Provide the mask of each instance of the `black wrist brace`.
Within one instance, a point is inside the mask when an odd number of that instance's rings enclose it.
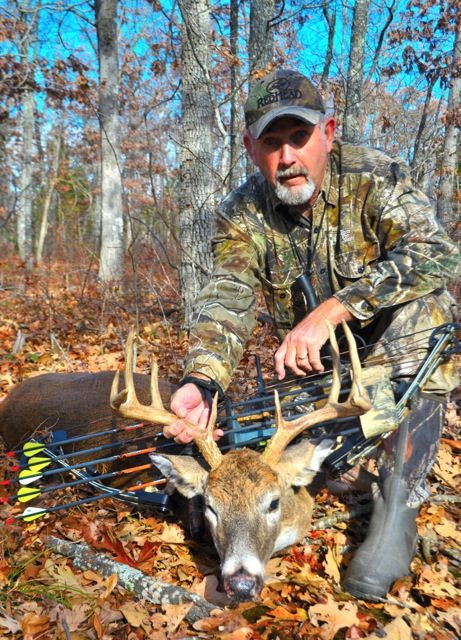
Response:
[[[179,382],[178,387],[179,388],[189,383],[196,385],[202,395],[202,399],[206,401],[211,408],[212,401],[216,393],[218,393],[218,403],[225,399],[225,395],[221,388],[217,383],[212,380],[206,380],[192,376],[187,376]]]

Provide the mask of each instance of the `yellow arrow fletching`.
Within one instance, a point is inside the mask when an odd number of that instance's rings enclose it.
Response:
[[[19,475],[19,480],[20,484],[25,485],[32,483],[37,480],[41,477],[41,474],[31,469],[27,469],[22,471],[21,471]]]
[[[28,461],[29,467],[31,467],[34,465],[44,463],[51,463],[51,459],[48,457],[30,457]]]
[[[18,500],[21,502],[25,502],[29,501],[38,496],[41,494],[40,490],[36,489],[32,489],[24,487],[19,489],[17,495]]]
[[[22,452],[25,456],[30,457],[39,453],[45,449],[45,445],[44,445],[37,443],[31,442],[27,442],[24,446]]]
[[[50,465],[51,464],[51,460],[50,460],[39,463],[30,464],[29,469],[31,471],[35,472],[39,472]]]
[[[27,522],[32,521],[46,514],[46,510],[32,507],[29,507],[24,510],[22,519]]]

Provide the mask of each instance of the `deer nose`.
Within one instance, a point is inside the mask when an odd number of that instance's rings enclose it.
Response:
[[[263,581],[261,577],[248,574],[245,570],[224,578],[224,589],[229,597],[239,602],[246,602],[256,598],[259,594],[263,585]]]

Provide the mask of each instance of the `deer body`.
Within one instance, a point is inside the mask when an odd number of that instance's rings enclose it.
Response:
[[[36,376],[19,382],[0,404],[0,435],[8,449],[17,449],[37,433],[42,433],[64,430],[70,437],[95,433],[111,428],[128,424],[134,421],[122,417],[110,408],[109,401],[111,387],[114,377],[114,371],[104,371],[95,373],[78,372],[68,373],[50,373]],[[147,404],[151,400],[149,375],[135,374],[134,380],[137,393]],[[134,475],[117,477],[111,482],[112,486],[120,487],[138,482],[147,482],[151,477],[145,472]],[[159,380],[160,396],[167,403],[175,388],[172,384],[165,380]],[[108,438],[93,438],[90,445],[86,442],[72,444],[72,451],[79,451],[108,442]],[[106,463],[104,473],[133,465],[133,461]],[[154,434],[159,431],[157,427],[148,424],[143,430],[143,435]],[[149,460],[146,454],[143,459],[138,458],[140,465]],[[77,461],[85,461],[85,456],[81,456]]]

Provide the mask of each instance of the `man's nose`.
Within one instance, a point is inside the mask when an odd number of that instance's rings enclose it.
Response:
[[[296,162],[296,156],[295,151],[291,145],[286,143],[281,146],[281,150],[280,163],[286,166],[290,166]]]

